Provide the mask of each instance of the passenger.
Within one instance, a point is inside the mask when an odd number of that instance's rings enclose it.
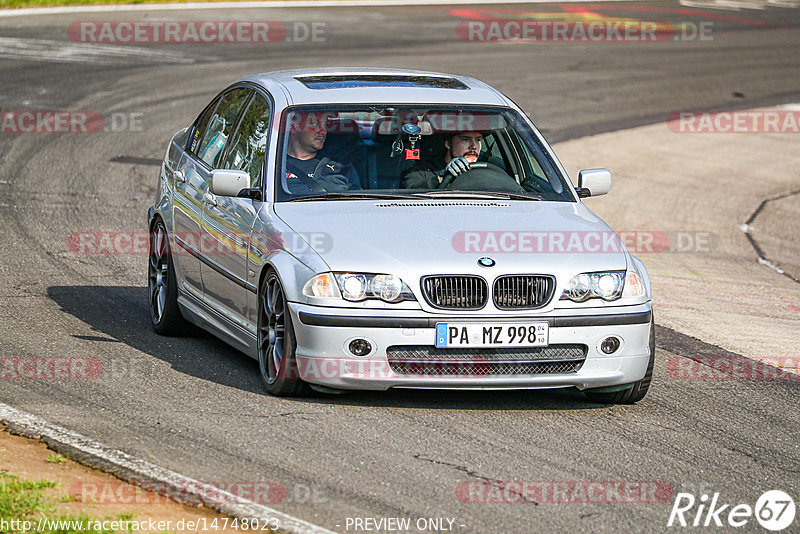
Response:
[[[291,124],[287,150],[285,184],[291,194],[311,194],[360,189],[360,181],[357,173],[351,164],[339,162],[320,154],[327,136],[326,114],[322,112],[301,112],[296,114]]]
[[[482,148],[483,136],[481,132],[471,131],[473,132],[458,132],[449,136],[444,143],[445,152],[442,157],[427,161],[422,160],[411,169],[409,173],[405,176],[404,187],[410,189],[433,189],[440,188],[447,175],[448,181],[469,170],[471,165],[477,161]]]

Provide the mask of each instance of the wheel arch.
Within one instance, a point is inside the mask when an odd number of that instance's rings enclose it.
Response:
[[[157,219],[161,219],[164,223],[167,229],[168,233],[172,233],[172,221],[170,205],[170,199],[166,196],[162,196],[156,204],[148,209],[148,229],[151,230]]]
[[[259,273],[257,291],[260,292],[263,283],[270,270],[275,272],[283,288],[287,301],[292,302],[296,302],[305,300],[302,294],[302,288],[308,278],[316,274],[313,270],[288,253],[282,251],[278,251],[270,255],[262,266]]]

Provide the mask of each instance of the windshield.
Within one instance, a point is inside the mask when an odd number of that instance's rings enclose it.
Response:
[[[533,132],[517,113],[507,108],[456,108],[405,106],[390,107],[317,106],[287,109],[282,116],[276,194],[276,201],[387,198],[447,197],[468,196],[472,198],[488,197],[521,200],[574,201],[568,185]]]

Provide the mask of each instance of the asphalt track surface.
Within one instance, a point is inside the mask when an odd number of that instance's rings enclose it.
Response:
[[[589,504],[485,504],[461,502],[455,488],[464,481],[652,481],[695,494],[720,492],[725,503],[753,503],[764,490],[783,489],[798,498],[800,462],[797,380],[671,380],[664,372],[666,359],[701,354],[730,355],[683,333],[657,328],[656,376],[647,399],[635,406],[596,406],[572,391],[363,393],[295,399],[267,397],[260,385],[255,362],[208,335],[170,339],[155,335],[149,326],[144,254],[84,255],[70,253],[66,240],[77,231],[145,231],[145,211],[154,199],[158,163],[171,134],[191,121],[216,92],[242,75],[286,68],[334,65],[391,66],[470,74],[499,88],[530,112],[551,142],[663,120],[675,110],[747,108],[800,101],[800,10],[780,7],[734,11],[682,7],[672,1],[592,6],[611,14],[672,21],[714,21],[714,40],[649,43],[483,43],[458,40],[452,7],[294,9],[169,12],[172,20],[265,20],[325,24],[324,42],[282,42],[269,45],[143,44],[87,49],[68,39],[67,27],[73,21],[155,19],[160,15],[118,12],[0,19],[0,107],[4,110],[87,110],[118,117],[119,130],[88,134],[2,134],[0,141],[1,356],[6,357],[88,356],[102,361],[105,372],[96,380],[0,380],[0,401],[149,461],[206,482],[278,482],[288,489],[288,498],[273,507],[335,531],[346,531],[348,517],[451,518],[456,532],[522,532],[569,528],[582,531],[665,531],[673,495],[659,503]],[[507,6],[522,12],[561,11],[560,6]],[[140,121],[134,132],[120,126],[122,116]],[[753,519],[744,531],[761,530]],[[659,12],[635,11],[641,5]]]

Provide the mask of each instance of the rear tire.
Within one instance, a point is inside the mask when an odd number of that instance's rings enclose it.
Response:
[[[168,233],[162,220],[158,219],[150,234],[150,246],[148,268],[149,305],[152,324],[154,331],[161,335],[177,335],[185,331],[189,324],[182,317],[177,301],[177,283],[169,245]]]
[[[655,344],[654,321],[651,317],[649,345],[650,351],[650,356],[647,369],[643,378],[633,384],[628,388],[620,391],[610,392],[596,392],[589,389],[583,392],[587,399],[591,402],[603,404],[633,404],[643,399],[646,395],[651,384],[654,365]]]
[[[286,299],[280,280],[274,271],[270,271],[266,276],[261,286],[258,296],[259,305],[258,320],[258,358],[260,373],[266,389],[269,394],[276,396],[296,396],[309,392],[307,385],[301,380],[295,356],[296,344],[291,318]]]

